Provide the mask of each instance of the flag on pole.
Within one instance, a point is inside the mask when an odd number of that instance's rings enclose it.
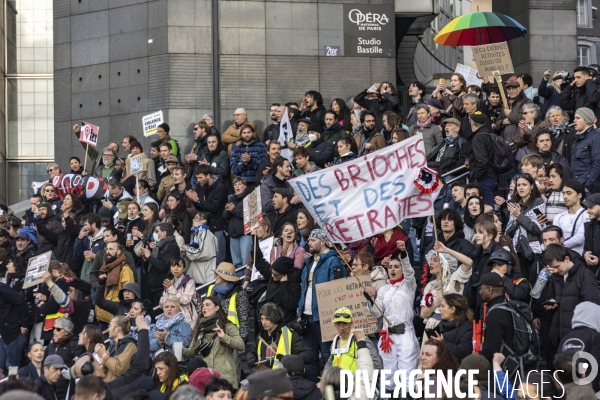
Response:
[[[293,140],[294,136],[292,126],[290,121],[287,106],[285,109],[282,119],[280,123],[280,127],[278,141],[281,146],[281,156],[287,159],[291,164],[292,160],[293,162],[292,151],[288,148],[287,143]]]
[[[437,172],[427,167],[423,167],[419,172],[418,178],[413,181],[415,185],[423,194],[430,194],[434,192],[438,188],[440,181]]]

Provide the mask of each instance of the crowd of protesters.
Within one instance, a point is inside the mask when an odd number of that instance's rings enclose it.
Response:
[[[235,109],[233,123],[219,132],[210,114],[193,124],[194,138],[185,144],[171,138],[168,123],[158,126],[158,138],[145,149],[133,135],[99,150],[88,148],[88,171],[76,156],[69,159],[70,173],[105,178],[110,183],[101,201],[61,192],[51,182],[63,172],[57,163],[48,165],[49,179],[31,197],[31,209],[19,218],[0,204],[0,348],[1,398],[84,399],[339,399],[342,371],[423,371],[415,380],[403,379],[377,387],[375,396],[363,388],[360,399],[401,398],[396,389],[414,387],[428,371],[479,370],[477,383],[463,381],[481,398],[512,399],[600,399],[600,376],[583,385],[576,384],[589,373],[572,357],[581,350],[600,360],[600,163],[600,133],[595,129],[600,110],[600,75],[595,65],[568,71],[545,72],[537,89],[528,73],[507,78],[500,87],[484,78],[481,86],[468,85],[461,74],[453,74],[447,85],[441,81],[430,94],[420,81],[408,85],[409,105],[403,109],[393,83],[379,82],[348,100],[337,98],[326,105],[319,91],[307,91],[301,102],[270,105],[271,124],[260,133],[243,108]],[[288,182],[296,177],[334,166],[396,144],[421,134],[428,166],[438,172],[442,181],[434,193],[435,218],[413,218],[373,237],[334,247]],[[378,322],[376,334],[353,327],[354,311],[346,307],[336,310],[331,323],[338,333],[332,341],[322,341],[316,285],[353,275],[371,276],[371,284],[363,290],[367,307]],[[259,188],[265,219],[249,234],[244,228],[244,198]],[[50,251],[53,257],[40,285],[25,285],[29,259]],[[126,160],[147,151],[144,171],[136,177],[128,173]],[[488,374],[502,380],[508,378],[509,386],[489,388]],[[281,140],[282,120],[289,118],[293,136]],[[268,255],[256,244],[273,236],[274,244]],[[77,138],[81,127],[73,126]]]

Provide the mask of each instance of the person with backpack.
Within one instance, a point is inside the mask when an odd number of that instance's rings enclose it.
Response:
[[[501,248],[494,251],[490,256],[488,263],[492,268],[492,272],[501,276],[506,296],[508,299],[520,301],[530,304],[531,300],[531,287],[527,279],[514,272],[515,258],[511,252],[503,248]]]
[[[501,275],[491,272],[484,275],[479,283],[479,292],[482,299],[486,304],[487,313],[484,320],[484,338],[481,353],[488,361],[492,361],[494,353],[501,353],[508,355],[508,350],[503,344],[512,344],[514,341],[515,333],[511,311],[496,306],[503,304],[505,300],[504,284]]]
[[[494,207],[494,192],[498,185],[499,174],[505,173],[512,169],[514,163],[514,159],[511,148],[503,138],[490,132],[486,125],[487,117],[481,111],[477,111],[470,116],[471,129],[474,133],[471,145],[471,151],[469,159],[469,163],[471,166],[470,179],[481,186],[484,191],[484,204]]]
[[[572,330],[572,324],[575,308],[578,304],[586,301],[596,304],[600,304],[600,292],[594,274],[581,263],[570,259],[568,250],[563,246],[556,244],[550,244],[543,253],[543,261],[553,272],[548,282],[547,302],[544,306],[546,310],[555,310],[550,331],[550,335],[554,343],[558,343],[563,338]]]
[[[459,136],[460,123],[457,119],[449,118],[442,121],[442,128],[445,132],[445,138],[443,142],[434,148],[428,158],[428,167],[432,168],[439,172],[442,176],[451,171],[464,165],[468,158],[470,151],[470,145],[467,140]],[[445,182],[457,176],[461,173],[456,173],[449,176],[445,176]]]

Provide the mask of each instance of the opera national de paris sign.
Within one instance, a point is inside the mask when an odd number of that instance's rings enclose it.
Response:
[[[344,4],[343,8],[344,16],[344,55],[347,57],[395,57],[396,52],[395,45],[395,14],[394,5],[352,4]]]

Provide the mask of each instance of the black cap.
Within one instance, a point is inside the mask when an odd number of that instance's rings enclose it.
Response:
[[[470,120],[478,124],[485,124],[487,120],[487,118],[485,114],[484,115],[481,111],[477,111],[469,116]]]
[[[309,132],[314,131],[312,132],[317,132],[321,134],[322,134],[322,128],[319,124],[315,123],[312,123],[308,126],[307,131]]]
[[[294,194],[293,193],[291,190],[284,188],[275,188],[274,187],[273,192],[281,194],[284,197],[288,199],[288,202],[292,200]]]
[[[507,264],[515,266],[515,258],[511,252],[503,248],[496,250],[490,255],[489,262],[486,264],[491,265],[494,263],[501,265]]]
[[[495,287],[500,288],[504,286],[502,278],[499,274],[492,272],[486,274],[481,278],[480,282],[475,285],[475,286],[486,285],[491,287]]]
[[[308,118],[301,118],[297,120],[297,123],[301,123],[299,122],[305,123],[310,126],[311,122],[312,121]]]
[[[600,205],[600,193],[595,193],[593,194],[592,194],[584,200],[582,201],[583,205],[587,208],[591,208],[595,206],[596,205]]]
[[[285,256],[280,256],[272,265],[272,269],[276,272],[280,274],[285,275],[289,273],[293,270],[294,266],[294,261],[292,258]]]

